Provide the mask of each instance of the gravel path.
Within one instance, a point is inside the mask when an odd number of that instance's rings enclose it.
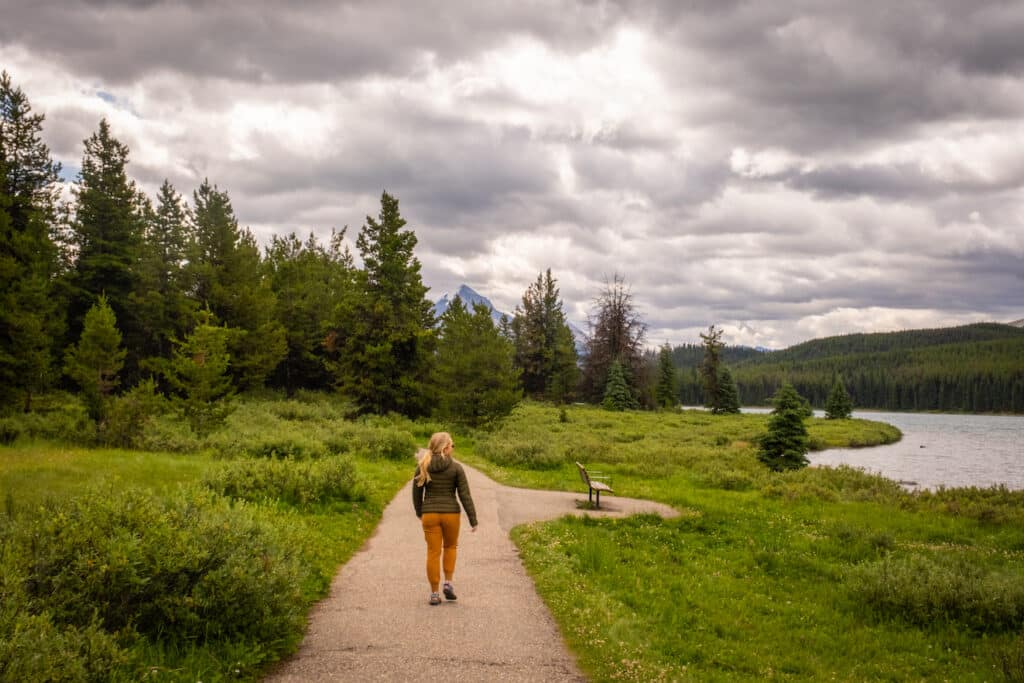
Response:
[[[338,572],[327,598],[312,609],[308,631],[298,653],[264,680],[273,682],[442,680],[449,681],[586,681],[560,637],[558,629],[527,575],[507,531],[519,523],[557,518],[564,515],[621,516],[645,512],[674,517],[678,512],[663,504],[612,496],[602,497],[602,511],[581,511],[575,506],[582,494],[518,489],[499,485],[475,469],[465,466],[481,526],[472,534],[464,514],[454,584],[459,600],[437,606],[428,606],[429,588],[425,575],[425,541],[412,507],[409,483],[386,508],[374,537]]]

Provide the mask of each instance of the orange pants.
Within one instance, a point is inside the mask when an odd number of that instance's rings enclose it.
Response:
[[[424,513],[421,518],[425,539],[427,544],[426,571],[432,592],[438,592],[440,584],[440,568],[443,549],[443,565],[446,582],[453,579],[457,553],[457,545],[460,528],[460,513]]]

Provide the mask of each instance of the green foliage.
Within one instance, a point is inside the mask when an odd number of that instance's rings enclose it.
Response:
[[[124,394],[112,400],[107,419],[99,434],[99,440],[104,445],[128,448],[142,448],[146,446],[146,435],[153,419],[164,411],[166,400],[158,393],[155,380],[150,378],[143,381]]]
[[[236,500],[281,502],[302,507],[334,501],[348,501],[361,500],[365,498],[352,461],[349,457],[337,456],[315,461],[285,458],[280,460],[250,459],[234,461],[206,475],[203,482],[206,487],[219,494]]]
[[[725,344],[721,340],[723,331],[712,324],[709,328],[707,334],[700,333],[704,354],[700,367],[700,373],[703,381],[704,397],[704,405],[710,409],[712,413],[719,413],[721,396],[719,391],[721,352]]]
[[[800,396],[791,385],[785,383],[774,398],[774,409],[769,420],[767,432],[761,439],[758,457],[769,468],[778,471],[799,469],[809,464],[806,454],[809,449],[807,429],[804,424],[805,408]]]
[[[840,375],[837,375],[830,393],[825,405],[825,415],[826,419],[848,419],[852,416],[853,405],[852,400],[847,391]]]
[[[521,398],[517,374],[512,364],[513,347],[496,329],[487,306],[476,305],[472,314],[467,309],[458,295],[442,316],[436,363],[436,397],[439,415],[474,426],[492,422],[509,414]]]
[[[617,411],[636,409],[639,405],[629,388],[623,367],[619,362],[615,361],[609,367],[603,400],[601,406],[608,410]]]
[[[658,405],[664,408],[670,408],[675,406],[679,403],[676,372],[672,357],[671,346],[667,343],[661,347],[658,357],[658,379],[656,389],[656,398]]]
[[[51,235],[55,223],[60,165],[52,160],[49,149],[41,139],[43,115],[34,113],[22,89],[14,87],[7,71],[0,72],[0,331],[0,409],[19,400],[24,410],[30,409],[33,395],[45,389],[52,381],[53,348],[63,329],[63,312],[59,307],[54,284],[59,265],[59,254]]]
[[[49,613],[54,622],[85,629],[98,622],[109,634],[128,631],[166,642],[194,643],[215,640],[255,639],[269,644],[288,639],[302,623],[302,613],[297,610],[299,559],[283,545],[276,532],[258,519],[249,509],[195,492],[162,502],[141,492],[129,490],[119,493],[98,491],[46,509],[45,513],[20,520],[13,532],[15,543],[26,556],[27,575],[24,585],[31,613]]]
[[[887,558],[875,563],[856,566],[851,569],[851,591],[855,600],[878,618],[903,620],[920,627],[931,628],[954,621],[974,631],[988,633],[1017,630],[1024,626],[1024,575],[1019,571],[993,572],[959,557],[933,559],[922,554],[899,558]]]
[[[714,408],[712,412],[718,414],[736,414],[740,413],[740,401],[738,391],[729,368],[724,365],[720,367],[717,383],[717,391],[718,397]]]
[[[536,398],[545,398],[558,402],[568,400],[578,379],[577,356],[573,335],[567,323],[556,282],[549,268],[545,273],[539,274],[536,281],[530,285],[524,293],[510,325],[510,334],[515,347],[515,363],[520,373],[520,380],[527,395]]]
[[[175,393],[172,397],[172,404],[189,423],[195,433],[201,435],[207,434],[223,422],[232,409],[230,399],[234,392],[229,373],[230,357],[227,348],[230,332],[227,328],[219,327],[204,322],[199,324],[183,342],[178,343],[171,361],[162,365],[163,376]]]
[[[72,339],[81,335],[87,314],[101,294],[114,312],[123,334],[126,348],[125,369],[129,383],[136,378],[145,342],[140,323],[130,295],[138,290],[140,282],[137,265],[142,259],[142,247],[149,202],[127,175],[128,147],[113,137],[108,123],[104,118],[95,133],[84,141],[85,150],[78,179],[72,191],[75,197],[70,237],[75,253],[74,265],[70,277],[71,298],[68,311],[69,331]]]
[[[420,273],[420,264],[413,253],[417,240],[412,230],[402,230],[406,224],[399,211],[397,198],[383,192],[378,220],[369,216],[356,242],[365,265],[358,278],[359,295],[348,301],[337,315],[339,324],[328,337],[328,349],[333,355],[332,367],[340,390],[356,402],[362,412],[381,415],[396,412],[412,416],[421,415],[429,411],[429,378],[435,341],[433,312]]]
[[[81,336],[77,344],[69,348],[65,357],[64,372],[79,385],[83,392],[92,418],[98,422],[105,418],[109,396],[120,382],[118,374],[123,366],[126,352],[121,346],[122,337],[118,329],[115,315],[105,296],[101,295],[86,315]]]
[[[739,355],[732,365],[734,377],[746,403],[752,405],[765,404],[784,381],[789,381],[816,406],[825,406],[837,375],[841,375],[847,390],[858,406],[868,408],[925,411],[1024,412],[1024,370],[1020,361],[1024,350],[1024,330],[1013,326],[986,323],[950,328],[889,333],[848,335],[810,341],[784,350],[765,353],[751,351],[746,357]],[[695,374],[692,353],[677,348],[675,352],[682,379],[681,393],[685,401],[695,402],[701,383]]]
[[[552,470],[565,464],[566,460],[542,435],[527,432],[514,434],[499,434],[482,438],[476,445],[475,452],[499,466],[523,468],[530,470]]]

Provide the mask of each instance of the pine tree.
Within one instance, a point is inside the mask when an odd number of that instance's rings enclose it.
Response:
[[[59,253],[54,241],[60,165],[52,160],[49,149],[40,139],[44,115],[34,114],[22,89],[13,87],[9,74],[5,71],[0,74],[0,407],[19,399],[25,411],[30,409],[33,395],[47,387],[52,379],[53,353],[63,333],[63,317],[53,283],[59,267]]]
[[[234,392],[229,372],[230,356],[227,348],[231,332],[227,328],[214,325],[212,315],[208,310],[201,313],[201,321],[184,341],[177,343],[171,361],[163,364],[163,376],[174,391],[171,402],[189,423],[194,432],[200,435],[206,434],[221,424],[232,409],[230,399]]]
[[[155,211],[147,211],[145,234],[139,271],[139,289],[129,297],[139,320],[143,341],[141,355],[145,358],[166,358],[170,356],[172,340],[181,337],[192,325],[196,315],[197,304],[186,293],[185,263],[187,259],[188,213],[181,196],[166,179],[159,190]]]
[[[630,390],[623,365],[615,360],[609,367],[607,381],[601,406],[608,410],[620,411],[639,408],[638,403]]]
[[[65,374],[77,383],[82,390],[91,416],[96,422],[101,422],[105,416],[110,395],[120,382],[118,375],[124,364],[126,352],[121,346],[122,336],[117,327],[116,316],[104,295],[100,295],[96,303],[86,314],[80,339],[67,350],[65,358]]]
[[[495,326],[487,307],[477,304],[471,313],[467,310],[460,297],[456,297],[441,318],[441,330],[437,348],[436,389],[440,413],[444,416],[474,426],[491,422],[509,414],[522,396],[518,386],[518,375],[512,363],[513,351],[511,343],[502,337]]]
[[[853,403],[851,398],[844,385],[841,375],[836,375],[833,385],[825,405],[825,415],[826,419],[848,419],[852,416]]]
[[[265,266],[276,301],[275,317],[286,331],[287,355],[274,372],[273,384],[284,387],[290,396],[297,388],[330,389],[332,378],[326,359],[324,343],[331,311],[336,303],[352,296],[356,280],[352,256],[343,244],[345,231],[333,231],[329,244],[325,248],[312,233],[304,244],[293,234],[283,238],[274,236],[266,252]]]
[[[761,461],[770,468],[777,471],[800,469],[809,463],[806,454],[809,449],[809,440],[804,421],[802,398],[791,384],[786,383],[779,390],[773,399],[774,407],[768,425],[767,433],[762,437],[758,456]]]
[[[577,356],[573,338],[565,317],[556,282],[549,269],[544,273],[539,274],[536,281],[523,294],[521,305],[517,307],[511,326],[512,337],[515,341],[515,358],[525,393],[535,398],[562,401],[566,400],[577,380]]]
[[[275,318],[276,299],[268,281],[262,277],[263,268],[256,239],[249,230],[240,230],[228,193],[220,190],[206,179],[194,193],[193,234],[189,250],[189,263],[186,270],[189,286],[198,305],[208,307],[218,322],[230,329],[228,349],[232,357],[231,370],[236,384],[241,388],[258,388],[287,354],[285,330]]]
[[[704,404],[714,413],[720,413],[719,399],[720,395],[719,386],[719,372],[721,361],[721,353],[725,343],[721,341],[723,331],[712,324],[709,328],[707,334],[700,334],[704,351],[704,356],[700,368],[704,390]]]
[[[596,402],[602,398],[606,386],[611,365],[615,362],[621,363],[632,396],[643,394],[642,388],[633,383],[644,377],[643,343],[646,332],[646,326],[633,304],[632,296],[622,277],[616,274],[611,282],[606,282],[604,291],[595,299],[593,311],[588,321],[590,332],[586,345],[586,355],[583,362],[582,389],[587,398]]]
[[[677,386],[676,370],[673,360],[671,346],[667,343],[661,347],[658,357],[658,380],[656,390],[656,400],[661,407],[668,408],[676,406],[679,402]]]
[[[128,147],[113,137],[106,119],[100,121],[99,130],[84,141],[85,151],[78,179],[72,191],[75,197],[71,237],[76,254],[73,271],[70,275],[71,297],[69,304],[69,332],[73,339],[81,332],[85,315],[102,293],[114,312],[124,335],[127,351],[125,372],[130,380],[137,377],[140,355],[144,346],[143,334],[130,297],[140,286],[138,267],[140,261],[147,201],[127,175]]]
[[[413,230],[403,230],[406,224],[399,211],[398,200],[384,191],[381,198],[381,209],[377,220],[369,216],[356,242],[365,267],[357,276],[360,295],[353,299],[350,307],[335,316],[346,325],[337,327],[328,338],[328,347],[335,355],[334,368],[340,390],[355,401],[361,411],[383,414],[393,411],[413,416],[429,413],[429,379],[435,342],[434,318],[420,274],[420,264],[413,254],[417,241]]]
[[[740,414],[740,403],[739,394],[731,373],[727,366],[722,365],[720,369],[718,379],[718,391],[717,408],[713,411],[722,414]]]

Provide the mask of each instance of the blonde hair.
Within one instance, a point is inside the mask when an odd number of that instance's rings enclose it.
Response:
[[[432,435],[429,441],[427,449],[421,449],[416,453],[419,460],[418,473],[416,477],[416,484],[421,487],[431,480],[428,469],[434,457],[444,457],[444,451],[449,445],[453,445],[453,440],[449,433],[445,432],[437,432]]]

